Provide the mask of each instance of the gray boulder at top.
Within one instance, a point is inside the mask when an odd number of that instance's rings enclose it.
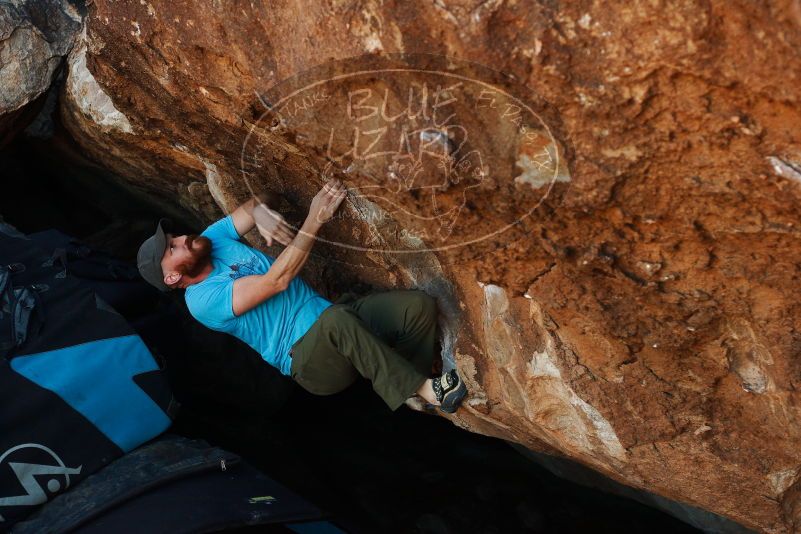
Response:
[[[0,0],[0,147],[4,144],[32,118],[30,110],[25,108],[49,88],[58,72],[65,56],[70,51],[82,24],[83,3],[63,0]]]

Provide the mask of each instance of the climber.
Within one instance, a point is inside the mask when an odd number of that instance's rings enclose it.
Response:
[[[361,375],[371,381],[373,388],[392,411],[416,395],[445,412],[454,413],[467,393],[465,384],[455,369],[430,378],[435,346],[437,308],[434,299],[421,291],[410,290],[379,293],[357,298],[348,293],[334,304],[322,297],[298,276],[309,255],[319,230],[333,215],[346,196],[346,188],[340,180],[329,180],[312,200],[307,217],[297,233],[274,208],[278,206],[274,199],[264,197],[247,201],[227,216],[210,225],[199,235],[173,235],[170,220],[161,219],[154,235],[141,244],[138,254],[138,268],[144,279],[161,291],[182,288],[190,313],[208,328],[232,334],[259,352],[262,358],[313,394],[330,395],[344,390]],[[255,227],[270,246],[275,241],[287,247],[274,259],[238,240]]]

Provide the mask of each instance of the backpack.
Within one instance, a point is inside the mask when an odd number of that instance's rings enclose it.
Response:
[[[169,387],[149,349],[124,319],[83,282],[69,274],[36,244],[7,225],[0,223],[0,531],[5,530],[54,496],[63,492],[120,456],[160,434],[170,426],[175,407]]]

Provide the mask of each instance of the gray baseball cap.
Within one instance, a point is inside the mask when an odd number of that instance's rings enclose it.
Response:
[[[165,292],[170,289],[164,282],[164,274],[160,264],[167,247],[167,241],[166,232],[171,231],[172,223],[169,219],[160,219],[155,233],[140,246],[137,257],[137,263],[138,269],[142,277],[149,283],[161,291]]]

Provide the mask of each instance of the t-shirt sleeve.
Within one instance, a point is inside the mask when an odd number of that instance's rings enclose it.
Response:
[[[239,240],[240,238],[233,223],[231,215],[227,215],[207,227],[201,234],[213,241],[216,239],[222,239]]]
[[[206,326],[215,330],[228,330],[237,319],[233,312],[232,304],[233,290],[233,280],[222,280],[218,281],[208,280],[194,288],[186,294],[186,300],[190,313],[200,322]]]

